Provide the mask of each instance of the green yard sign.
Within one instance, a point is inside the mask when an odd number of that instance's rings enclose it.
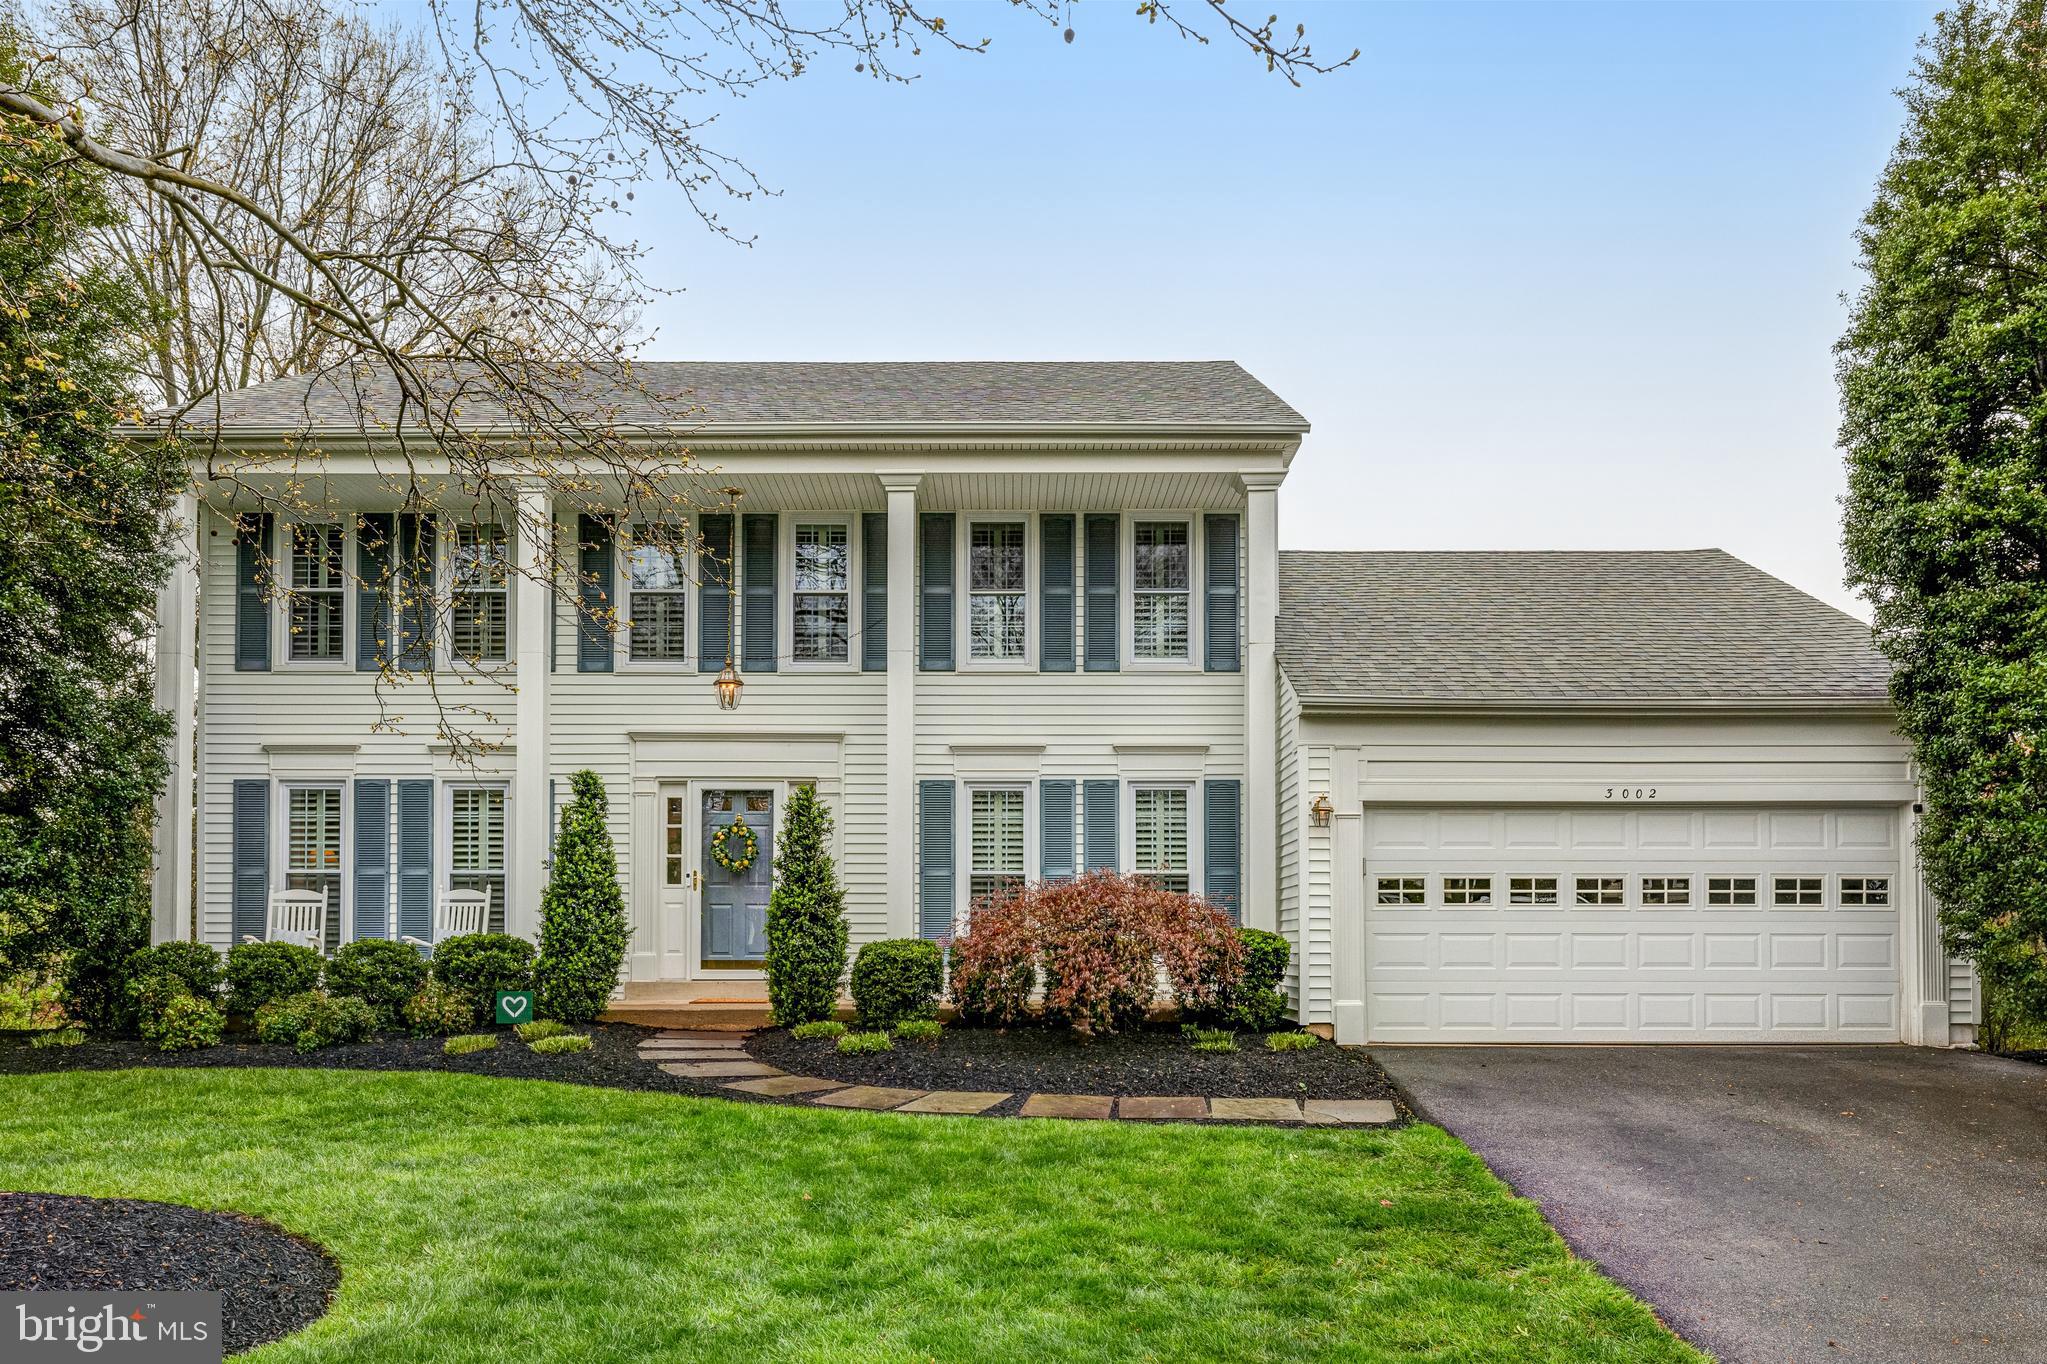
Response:
[[[534,992],[528,991],[499,991],[496,995],[496,1022],[502,1026],[532,1021],[534,1014]]]

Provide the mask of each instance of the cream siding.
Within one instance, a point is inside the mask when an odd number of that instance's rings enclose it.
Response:
[[[1298,699],[1283,669],[1278,672],[1276,791],[1275,830],[1277,841],[1276,869],[1277,883],[1276,930],[1292,944],[1284,986],[1297,1018],[1302,1005],[1301,870],[1302,839],[1300,827],[1307,799],[1300,791],[1299,718]]]

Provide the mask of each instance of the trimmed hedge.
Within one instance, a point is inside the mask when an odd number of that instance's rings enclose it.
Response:
[[[338,1043],[361,1041],[372,1034],[377,1022],[374,1010],[362,999],[328,994],[320,991],[309,991],[268,1002],[256,1011],[254,1022],[258,1038],[265,1043],[294,1046],[298,1051],[310,1051]]]
[[[372,1007],[383,1026],[396,1026],[405,1006],[428,977],[428,965],[416,948],[396,940],[364,939],[344,944],[325,965],[325,984],[332,993],[360,998]]]
[[[270,1002],[314,991],[320,982],[325,962],[320,953],[302,944],[263,941],[237,944],[227,953],[226,972],[229,1012],[251,1016]]]
[[[473,1000],[468,993],[429,978],[405,1003],[402,1013],[404,1024],[417,1036],[457,1034],[475,1025],[476,1011]]]
[[[195,996],[180,986],[174,986],[155,1008],[144,1009],[139,1030],[144,1041],[158,1050],[166,1052],[192,1050],[214,1046],[220,1042],[225,1022],[224,1014],[216,1004]],[[167,980],[160,975],[156,980],[161,984]]]
[[[126,959],[125,974],[131,987],[150,977],[167,977],[180,982],[188,993],[201,1000],[210,1000],[217,992],[224,976],[220,954],[209,944],[189,941],[171,941],[135,951]]]
[[[1240,983],[1230,995],[1225,1017],[1231,1024],[1249,1031],[1269,1031],[1284,1020],[1288,1006],[1287,998],[1278,990],[1290,958],[1290,945],[1284,936],[1258,929],[1244,928],[1238,931],[1244,947],[1244,966]]]
[[[497,991],[522,991],[533,988],[536,950],[531,942],[507,934],[484,933],[449,937],[436,944],[430,963],[431,977],[440,984],[463,995],[471,1004],[474,1017],[494,1018]]]
[[[851,972],[850,987],[862,1028],[886,1030],[905,1020],[934,1018],[944,981],[943,958],[935,942],[919,939],[895,939],[867,943],[860,948]]]

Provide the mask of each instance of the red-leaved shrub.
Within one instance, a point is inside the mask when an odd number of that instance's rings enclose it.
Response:
[[[1011,1025],[1025,1019],[1033,986],[1043,983],[1043,1016],[1088,1036],[1140,1024],[1158,995],[1162,976],[1173,1000],[1188,1014],[1212,1013],[1236,986],[1243,969],[1243,944],[1224,911],[1196,897],[1165,890],[1146,878],[1095,871],[1072,881],[1033,884],[1016,893],[976,904],[967,933],[952,944],[953,1000],[969,1021]]]

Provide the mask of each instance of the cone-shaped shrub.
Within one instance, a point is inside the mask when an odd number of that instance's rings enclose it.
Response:
[[[767,953],[765,966],[773,1019],[784,1027],[831,1017],[836,1010],[840,980],[845,971],[848,934],[841,891],[829,850],[832,821],[811,785],[796,787],[786,804],[776,852],[774,882],[766,918]]]
[[[588,1022],[602,1011],[616,985],[629,937],[614,848],[607,824],[608,799],[598,774],[582,769],[571,776],[571,799],[563,812],[553,848],[552,872],[543,896],[539,951],[533,967],[540,1014],[567,1022]]]

